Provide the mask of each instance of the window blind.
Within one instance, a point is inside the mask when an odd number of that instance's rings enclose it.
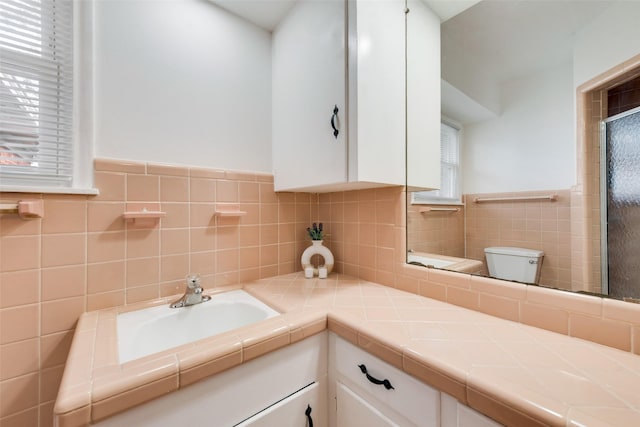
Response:
[[[413,193],[412,203],[460,203],[460,179],[459,175],[460,171],[460,147],[458,135],[459,130],[442,122],[440,140],[441,148],[440,152],[441,156],[441,188],[437,190],[426,191]]]
[[[0,185],[57,186],[70,186],[73,174],[72,117],[73,85],[73,0],[1,0],[0,5]]]
[[[458,199],[458,181],[459,157],[458,130],[443,123],[441,126],[441,188],[438,193],[440,197],[451,199]]]

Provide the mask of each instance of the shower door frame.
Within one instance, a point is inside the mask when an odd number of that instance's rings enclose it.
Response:
[[[620,119],[633,114],[640,113],[640,106],[604,119],[600,123],[600,206],[601,262],[601,287],[603,295],[609,295],[608,258],[608,179],[607,156],[607,134],[606,136],[607,123]]]

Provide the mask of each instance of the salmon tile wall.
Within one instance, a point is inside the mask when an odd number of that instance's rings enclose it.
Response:
[[[329,236],[326,240],[327,246],[331,249],[335,259],[335,267],[337,271],[387,285],[393,284],[395,264],[404,259],[403,252],[398,250],[399,240],[404,241],[405,205],[402,199],[405,195],[402,187],[383,188],[320,194],[318,219],[324,223]]]
[[[412,205],[409,198],[407,202],[407,225],[410,232],[407,236],[407,247],[417,252],[423,252],[465,258],[465,215],[464,206],[422,205]],[[458,209],[458,211],[432,211],[420,212],[430,207]]]
[[[581,281],[583,289],[595,292],[601,292],[600,225],[600,121],[606,117],[607,102],[606,91],[598,90],[589,93],[584,104],[585,132],[586,143],[581,144],[584,155],[583,171],[581,175],[582,183],[582,190],[579,194],[582,208],[582,230],[579,234],[582,238],[582,261],[576,264],[582,267],[582,274]]]
[[[41,220],[22,220],[16,215],[0,215],[0,426],[48,426],[52,424],[52,409],[77,318],[82,312],[157,298],[182,292],[184,276],[189,272],[200,273],[205,288],[298,271],[301,253],[308,244],[305,240],[305,229],[317,215],[318,195],[273,192],[273,176],[267,175],[105,160],[95,160],[95,185],[101,191],[99,196],[45,195],[0,193],[0,201],[7,202],[36,197],[44,199],[45,217]],[[137,209],[141,206],[167,213],[163,219],[146,225],[122,219],[126,209]],[[214,211],[219,204],[233,205],[248,214],[238,218],[215,218]]]
[[[485,261],[484,248],[495,246],[519,247],[544,251],[545,255],[542,263],[540,283],[554,288],[571,289],[571,259],[572,255],[571,236],[571,195],[569,190],[553,190],[541,192],[495,193],[471,194],[464,195],[466,210],[466,258]],[[475,198],[502,198],[538,196],[536,195],[557,194],[557,201],[514,201],[474,203]]]
[[[607,117],[610,117],[620,113],[640,106],[640,78],[636,78],[632,80],[619,85],[609,90],[607,94]]]
[[[623,350],[640,354],[640,341],[637,334],[640,329],[640,305],[569,292],[434,269],[428,269],[406,264],[405,211],[406,195],[402,186],[382,189],[352,191],[320,195],[319,218],[328,225],[331,236],[327,239],[336,259],[336,270],[409,292],[440,300],[495,316],[591,341]],[[541,233],[553,224],[562,228],[562,243],[570,246],[572,229],[567,222],[573,222],[573,210],[572,204],[574,190],[557,190],[559,198],[555,205],[531,208],[529,216],[524,215],[526,231],[526,218],[534,218],[532,226]],[[543,247],[547,251],[552,252],[553,246]],[[522,241],[515,239],[508,242],[515,244]],[[541,244],[547,242],[540,237]],[[506,210],[522,209],[511,207]],[[558,240],[558,252],[561,247]]]
[[[336,271],[504,318],[640,354],[640,305],[439,270],[422,268],[405,264],[406,244],[406,195],[402,187],[349,191],[318,195],[303,193],[273,193],[272,176],[97,160],[96,165],[96,186],[102,191],[98,197],[44,195],[45,219],[25,222],[12,215],[0,215],[0,418],[2,426],[49,426],[54,401],[77,319],[83,311],[133,302],[181,292],[184,270],[200,272],[207,287],[298,271],[300,255],[307,245],[305,228],[313,221],[323,221],[329,235],[326,240],[336,259]],[[148,228],[122,221],[121,215],[133,202],[157,206],[167,214],[156,226]],[[236,205],[248,214],[238,219],[215,219],[212,212],[218,202]],[[0,200],[14,200],[34,195],[0,194]]]

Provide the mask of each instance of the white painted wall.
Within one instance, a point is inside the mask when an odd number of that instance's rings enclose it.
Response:
[[[612,4],[607,10],[588,25],[582,28],[575,36],[574,55],[574,86],[577,87],[598,75],[622,63],[636,55],[640,54],[640,27],[638,20],[640,13],[640,1],[619,1]]]
[[[271,172],[271,38],[269,33],[204,0],[183,0],[149,1],[141,0],[113,1],[95,0],[94,28],[95,112],[95,152],[98,157],[264,172]]]
[[[452,50],[444,49],[447,54],[443,56],[443,77],[457,89],[499,115],[494,119],[471,125],[461,117],[447,110],[447,115],[463,122],[464,164],[463,192],[522,191],[567,188],[575,183],[576,158],[575,149],[575,88],[604,72],[640,54],[640,25],[636,25],[640,12],[640,1],[614,1],[599,15],[575,34],[572,61],[564,70],[547,71],[537,76],[524,77],[518,82],[494,86],[486,58],[476,56],[460,47]],[[443,38],[443,47],[456,47],[456,41]],[[543,114],[538,118],[533,114],[538,107]],[[522,93],[518,92],[518,84],[522,84]],[[479,72],[474,76],[477,67]]]
[[[501,110],[498,78],[490,72],[491,67],[486,58],[460,44],[445,33],[440,36],[442,45],[441,70],[442,77],[450,84],[492,113],[499,114]]]
[[[464,126],[463,135],[463,193],[523,191],[568,188],[575,184],[574,95],[572,83],[573,71],[570,63],[535,74],[513,80],[502,85],[500,89],[501,96],[502,114],[493,119]]]

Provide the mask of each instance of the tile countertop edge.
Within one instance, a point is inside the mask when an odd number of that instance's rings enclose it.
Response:
[[[286,346],[327,329],[415,377],[423,382],[451,395],[463,403],[500,422],[513,425],[513,420],[518,420],[518,427],[548,425],[556,426],[572,425],[570,410],[548,417],[540,415],[546,410],[537,402],[513,394],[493,393],[490,384],[483,385],[477,378],[470,384],[469,378],[471,371],[457,368],[447,369],[448,365],[434,357],[430,358],[412,349],[410,340],[377,331],[365,318],[338,307],[312,307],[294,304],[295,309],[287,310],[287,304],[280,300],[263,284],[246,284],[247,290],[262,301],[279,309],[284,314],[273,321],[270,329],[260,326],[264,322],[248,326],[238,332],[242,355],[246,346],[258,351],[252,358]],[[70,362],[65,368],[58,398],[55,405],[54,414],[60,418],[60,426],[68,427],[87,425],[93,418],[94,399],[92,385],[96,373],[92,362],[97,344],[96,335],[100,328],[96,311],[82,314],[76,329],[68,360],[73,361],[74,368],[69,370]],[[196,378],[185,385],[248,361],[241,357],[233,362],[227,362],[221,371],[202,369],[202,378]],[[200,363],[183,368],[178,357],[178,375],[215,361],[206,357]],[[412,295],[404,292],[361,280],[355,279],[357,283],[383,287],[390,295],[401,296]],[[132,390],[126,387],[120,390],[114,390],[111,397],[120,396]],[[130,408],[122,408],[112,413],[100,413],[101,419]],[[183,346],[172,350],[175,355],[185,351]],[[640,416],[640,412],[627,408],[630,414]],[[87,406],[91,408],[91,417],[87,420]],[[598,427],[611,425],[604,419]],[[453,310],[469,311],[463,308],[451,306]],[[191,351],[196,347],[192,344],[185,347]],[[134,308],[126,307],[117,310],[127,311]],[[274,348],[273,342],[274,338],[280,338]],[[110,314],[114,308],[101,311]],[[499,322],[512,323],[506,320],[498,319]],[[166,298],[156,303],[166,303]]]

